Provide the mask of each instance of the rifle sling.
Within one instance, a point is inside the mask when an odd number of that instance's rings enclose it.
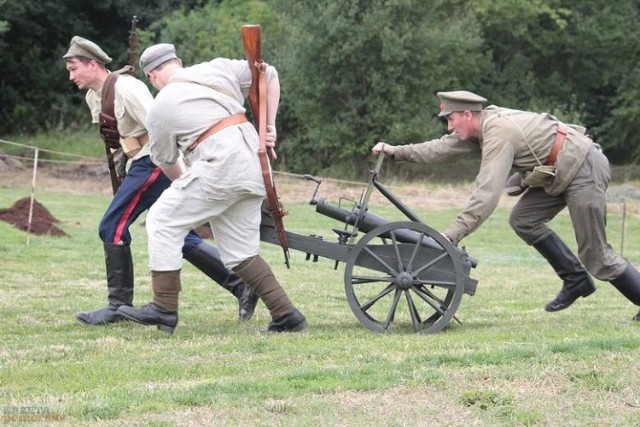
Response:
[[[117,125],[117,121],[115,118],[114,108],[115,100],[115,84],[118,77],[122,74],[131,72],[134,68],[130,64],[116,71],[109,73],[103,85],[101,97],[101,113],[113,118],[114,121]]]
[[[134,68],[130,66],[126,66],[121,69],[110,73],[105,80],[102,90],[101,98],[100,129],[100,134],[105,143],[108,167],[114,195],[120,184],[120,179],[116,171],[112,149],[116,149],[120,147],[119,141],[120,137],[117,127],[117,121],[115,117],[114,107],[115,101],[115,85],[117,78],[123,73],[130,72]]]

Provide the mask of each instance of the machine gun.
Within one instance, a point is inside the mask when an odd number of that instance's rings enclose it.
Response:
[[[454,315],[460,303],[463,294],[474,296],[478,281],[469,277],[470,270],[477,266],[478,261],[469,255],[465,249],[456,247],[438,232],[425,224],[378,180],[384,155],[381,151],[374,168],[371,172],[367,188],[361,199],[349,210],[316,197],[321,181],[310,175],[305,175],[306,179],[316,182],[317,186],[310,201],[318,213],[343,223],[344,228],[332,228],[338,236],[337,243],[329,242],[318,236],[308,236],[286,231],[289,248],[306,253],[306,259],[316,261],[321,256],[335,261],[334,268],[342,261],[345,265],[344,280],[347,299],[351,310],[364,326],[373,331],[380,332],[400,331],[409,329],[419,333],[432,333],[440,331],[453,319],[460,322]],[[368,202],[375,188],[407,217],[409,221],[392,222],[369,211]],[[275,225],[268,213],[263,213],[261,228],[261,241],[279,245]]]

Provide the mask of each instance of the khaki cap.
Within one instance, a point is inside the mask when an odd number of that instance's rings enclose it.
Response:
[[[453,112],[472,111],[481,111],[487,99],[468,91],[452,91],[448,92],[438,92],[437,95],[440,99],[440,110],[439,117],[445,117]]]
[[[142,54],[140,58],[140,66],[145,74],[147,74],[165,62],[177,58],[174,45],[167,43],[163,43],[149,46]]]
[[[112,59],[95,43],[80,36],[74,36],[71,40],[69,48],[67,52],[63,57],[63,59],[79,56],[95,60],[103,64],[111,63]]]

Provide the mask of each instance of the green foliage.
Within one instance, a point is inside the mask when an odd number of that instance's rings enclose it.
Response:
[[[524,109],[550,111],[565,121],[580,123],[588,127],[614,160],[629,159],[631,153],[637,152],[640,145],[633,124],[633,112],[639,105],[640,92],[634,81],[640,56],[637,46],[640,42],[640,32],[637,24],[640,19],[640,10],[635,1],[622,1],[614,5],[604,0],[589,0],[577,2],[563,0],[499,2],[484,0],[476,3],[476,10],[483,27],[487,47],[495,64],[490,100],[496,104]]]
[[[560,6],[561,1],[521,0],[506,3],[489,0],[475,2],[475,8],[485,39],[485,48],[492,61],[494,67],[490,84],[490,101],[500,105],[515,105],[523,109],[530,108],[532,101],[541,104],[548,103],[548,94],[562,88],[554,88],[548,91],[540,89],[545,87],[546,81],[558,72],[558,67],[549,67],[549,61],[556,61],[565,49],[562,40],[568,26],[568,11]]]
[[[640,131],[640,62],[638,62],[635,67],[623,78],[615,96],[611,100],[609,104],[611,108],[611,120],[606,121],[597,130],[599,134],[603,135],[602,142],[607,148],[612,148],[621,155],[626,155],[627,160],[632,159],[636,162],[640,159],[640,144],[638,136]]]
[[[260,24],[263,36],[263,57],[272,59],[275,44],[279,42],[276,38],[280,32],[278,18],[276,14],[270,9],[265,1],[255,0],[241,2],[230,0],[223,0],[219,2],[211,2],[206,4],[201,8],[188,11],[175,11],[152,25],[150,29],[157,29],[160,34],[157,41],[174,43],[186,65],[207,61],[216,57],[245,58],[240,33],[240,27],[244,24]]]
[[[0,67],[0,117],[4,118],[0,124],[0,134],[46,130],[57,130],[76,126],[86,121],[86,106],[83,93],[68,81],[68,75],[62,58],[72,37],[78,35],[95,41],[113,58],[112,69],[118,69],[128,60],[128,48],[127,43],[132,15],[137,15],[141,20],[140,25],[146,27],[169,10],[173,10],[177,5],[193,5],[196,1],[180,0],[146,1],[109,0],[97,2],[80,2],[69,0],[31,0],[19,1],[13,0],[0,3],[0,15],[4,23],[0,28]]]
[[[436,121],[437,99],[434,94],[441,90],[468,89],[486,96],[490,103],[512,108],[551,112],[564,121],[585,125],[614,162],[637,161],[640,155],[639,125],[640,87],[638,80],[640,57],[640,11],[636,0],[621,0],[613,4],[607,0],[515,0],[507,2],[492,0],[298,0],[163,0],[80,2],[69,0],[0,0],[0,135],[83,128],[88,123],[83,94],[69,82],[62,57],[73,34],[95,40],[114,60],[110,68],[118,69],[129,59],[127,43],[132,15],[139,17],[140,51],[153,42],[174,42],[186,64],[208,60],[216,56],[243,57],[239,29],[246,22],[263,26],[263,59],[279,68],[282,89],[281,106],[278,119],[280,146],[277,168],[302,173],[328,173],[340,177],[361,178],[367,173],[366,161],[370,147],[379,139],[394,144],[418,142],[438,136],[446,130]]]
[[[284,135],[283,148],[289,160],[288,166],[295,172],[329,170],[351,176],[355,173],[366,173],[362,160],[376,141],[385,140],[394,143],[419,140],[442,131],[433,114],[437,109],[436,91],[449,87],[470,87],[473,80],[484,72],[488,65],[481,54],[476,53],[481,44],[480,30],[472,15],[450,3],[415,1],[390,2],[349,0],[342,2],[301,1],[292,6],[287,1],[280,5],[288,23],[289,40],[295,41],[281,51],[281,79],[284,90],[283,97],[297,117],[297,125],[292,135]]]

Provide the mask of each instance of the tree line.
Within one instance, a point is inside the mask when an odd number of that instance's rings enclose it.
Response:
[[[358,176],[367,166],[370,147],[379,139],[394,144],[418,142],[439,136],[447,130],[437,118],[437,91],[465,89],[485,96],[491,104],[520,109],[550,112],[566,122],[584,124],[614,162],[636,162],[640,155],[640,19],[640,3],[636,0],[509,0],[168,0],[131,2],[127,0],[0,0],[0,135],[87,127],[88,117],[83,94],[69,82],[62,58],[74,34],[96,41],[114,60],[111,70],[127,63],[127,42],[132,16],[138,17],[139,52],[154,42],[172,42],[186,65],[221,57],[243,58],[240,28],[244,23],[258,23],[262,26],[263,59],[278,68],[282,87],[281,108],[278,119],[280,159],[277,168],[293,172],[338,174],[350,177]]]

